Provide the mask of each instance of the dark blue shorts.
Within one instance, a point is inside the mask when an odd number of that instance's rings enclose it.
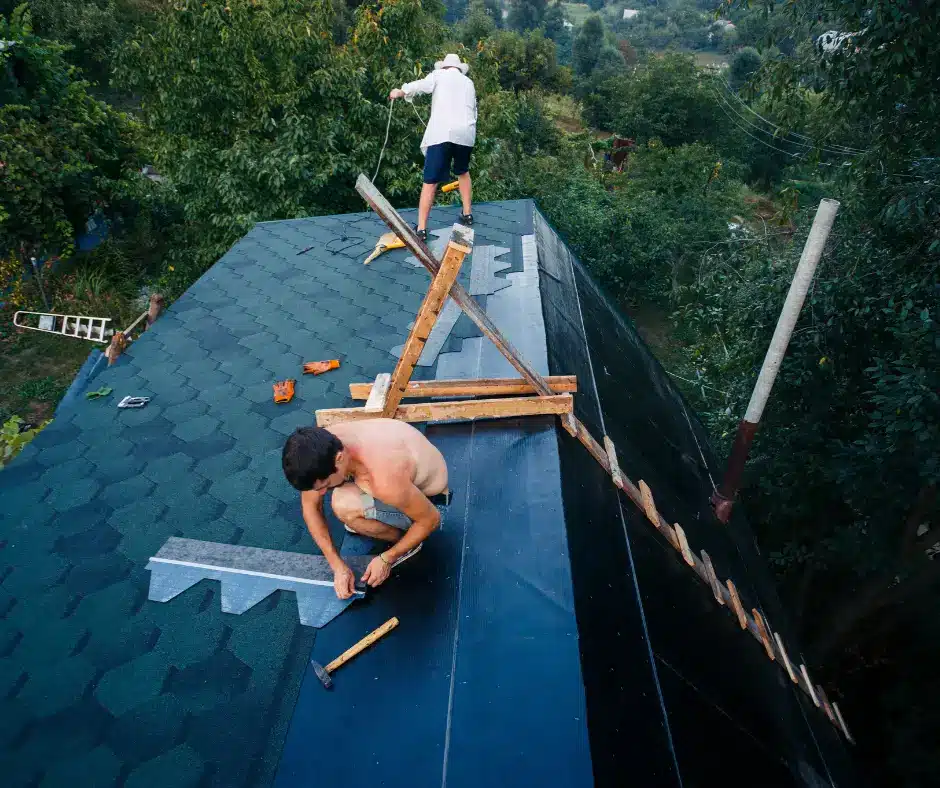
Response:
[[[470,156],[473,148],[449,142],[428,146],[425,158],[423,181],[427,184],[436,184],[448,181],[452,170],[455,177],[468,172]]]

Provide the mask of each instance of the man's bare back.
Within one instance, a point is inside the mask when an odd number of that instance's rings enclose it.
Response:
[[[360,463],[353,475],[353,479],[360,488],[380,498],[373,487],[377,481],[381,488],[388,483],[398,484],[403,473],[426,496],[436,495],[447,489],[448,477],[446,464],[440,451],[419,431],[408,423],[392,419],[372,419],[338,424],[327,429],[349,447],[355,447]]]
[[[330,491],[333,511],[350,531],[391,543],[391,547],[371,561],[361,580],[373,586],[381,584],[388,577],[392,564],[415,553],[424,541],[440,524],[440,514],[428,497],[446,491],[448,482],[447,467],[442,455],[418,430],[406,423],[388,419],[371,419],[339,424],[327,429],[312,427],[299,429],[286,441],[281,462],[288,481],[301,492],[302,512],[309,531],[333,569],[336,592],[340,598],[347,598],[354,593],[355,578],[335,548],[322,512],[323,497]],[[376,498],[407,522],[390,524],[377,515]]]

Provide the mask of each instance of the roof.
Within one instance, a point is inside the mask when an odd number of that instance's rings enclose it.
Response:
[[[507,777],[550,785],[614,784],[625,768],[642,784],[708,783],[761,769],[770,784],[837,783],[847,767],[836,732],[781,675],[595,464],[549,417],[426,427],[447,460],[453,497],[441,530],[387,584],[319,630],[300,625],[293,592],[278,591],[239,615],[221,612],[219,584],[206,579],[166,603],[149,602],[147,562],[171,536],[298,553],[316,552],[280,466],[280,446],[294,428],[313,423],[315,408],[351,405],[347,386],[390,370],[428,285],[427,274],[401,250],[361,265],[384,227],[372,213],[260,223],[216,264],[94,384],[114,387],[111,400],[72,399],[0,477],[0,732],[5,785],[248,786],[505,783]],[[577,374],[576,413],[596,436],[611,435],[626,473],[649,481],[661,510],[684,525],[694,549],[707,548],[721,577],[733,576],[748,604],[761,605],[779,631],[788,634],[769,580],[740,515],[723,531],[706,513],[711,458],[703,431],[630,325],[614,310],[529,200],[476,205],[476,246],[460,277],[510,339],[542,374]],[[464,315],[445,309],[415,377],[490,377],[515,374]],[[338,673],[333,694],[323,691],[307,662],[329,660],[393,614],[402,620],[398,630]],[[286,406],[271,401],[271,381],[297,376],[297,396]],[[298,375],[302,362],[340,357],[342,367],[319,377]],[[370,548],[332,522],[334,539],[349,556]],[[117,411],[114,396],[152,396],[143,410]],[[444,208],[434,212],[440,228],[455,217]]]

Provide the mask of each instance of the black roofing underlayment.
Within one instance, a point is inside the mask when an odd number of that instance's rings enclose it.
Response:
[[[453,495],[441,530],[381,588],[318,631],[299,625],[292,593],[278,592],[239,616],[221,612],[218,583],[205,580],[164,604],[147,601],[147,561],[170,536],[304,553],[316,552],[279,465],[280,446],[295,426],[313,423],[315,408],[349,406],[348,384],[390,371],[429,281],[402,249],[361,265],[384,226],[372,214],[261,223],[239,242],[94,384],[114,386],[112,400],[89,402],[79,395],[0,476],[0,786],[17,786],[404,786],[537,784],[559,786],[859,785],[837,731],[731,617],[589,455],[549,417],[427,426],[426,434],[447,458]],[[596,438],[611,435],[626,474],[648,482],[665,517],[683,525],[694,550],[708,549],[720,577],[733,577],[747,607],[759,605],[796,652],[769,577],[740,513],[726,529],[710,518],[707,502],[715,466],[703,430],[628,322],[618,315],[529,201],[476,205],[475,247],[512,286],[484,288],[480,303],[542,374],[577,374],[576,412]],[[419,367],[415,377],[477,377],[511,373],[463,315],[432,365]],[[321,687],[308,662],[326,662],[394,614],[402,623],[389,636],[336,673],[331,693]],[[297,376],[297,396],[288,406],[271,403],[271,381]],[[319,377],[298,375],[302,361],[342,358],[342,368]],[[117,411],[115,396],[150,395],[153,401],[141,411]],[[371,546],[349,537],[331,520],[334,537],[348,555]],[[439,208],[432,229],[449,226],[457,211]]]

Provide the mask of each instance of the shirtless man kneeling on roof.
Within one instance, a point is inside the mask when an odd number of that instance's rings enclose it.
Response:
[[[340,599],[348,599],[355,591],[355,576],[334,547],[322,509],[324,495],[332,489],[333,512],[349,531],[393,544],[370,562],[361,580],[375,588],[387,579],[394,564],[414,554],[429,535],[440,526],[441,517],[431,498],[442,498],[448,486],[448,472],[443,456],[420,432],[409,424],[391,419],[371,419],[338,424],[327,429],[316,427],[299,428],[288,439],[282,452],[282,466],[288,482],[301,493],[302,512],[309,531],[333,570],[335,592]]]

